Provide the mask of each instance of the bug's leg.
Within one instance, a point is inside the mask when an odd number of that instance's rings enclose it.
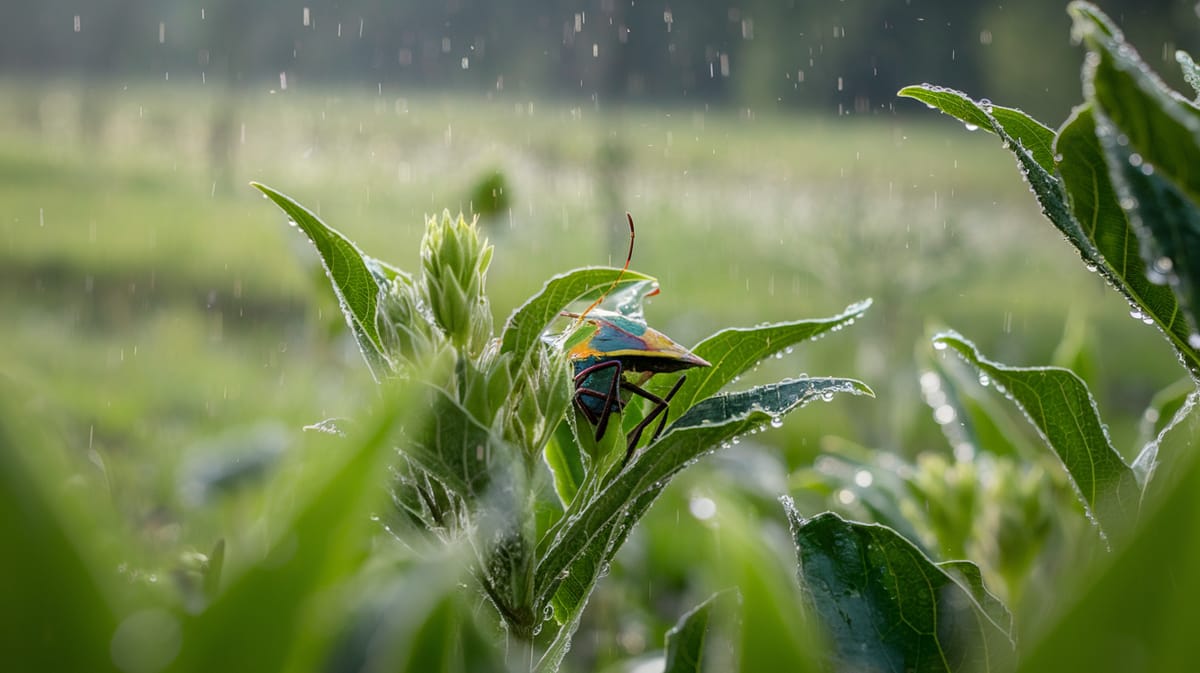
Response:
[[[622,366],[618,360],[610,360],[587,367],[575,376],[576,389],[575,400],[578,406],[586,409],[585,416],[596,425],[595,440],[599,442],[607,427],[608,421],[614,409],[620,411],[619,389],[622,378]],[[606,393],[580,386],[588,377],[603,369],[615,369]],[[580,399],[585,396],[597,397],[604,400],[604,406],[598,416],[584,405]]]
[[[655,442],[665,428],[665,424],[668,419],[670,409],[669,406],[670,401],[680,388],[686,379],[686,375],[682,375],[676,382],[663,400],[663,410],[662,417],[650,441]]]
[[[665,426],[669,409],[669,401],[681,386],[686,376],[681,376],[666,397],[662,398],[630,382],[623,382],[622,387],[654,403],[654,407],[649,414],[639,422],[637,426],[630,432],[627,447],[626,462],[630,459],[639,440],[644,430],[658,418],[659,423],[652,437],[651,443],[660,435]]]

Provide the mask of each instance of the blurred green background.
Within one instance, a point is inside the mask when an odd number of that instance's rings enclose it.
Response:
[[[802,374],[858,377],[876,389],[877,400],[846,398],[807,410],[736,449],[767,461],[765,496],[831,441],[847,441],[912,458],[922,451],[949,452],[918,384],[933,328],[953,326],[994,357],[1010,364],[1071,364],[1089,381],[1118,448],[1132,456],[1141,412],[1155,393],[1181,376],[1171,353],[1044,221],[1009,157],[994,137],[962,127],[892,94],[905,83],[937,82],[1028,111],[1055,128],[1078,100],[1081,51],[1069,44],[1067,16],[1057,3],[857,2],[664,5],[607,0],[558,4],[523,2],[214,2],[204,5],[168,0],[49,1],[6,7],[0,26],[0,305],[0,369],[80,483],[94,486],[143,548],[130,551],[127,572],[153,575],[186,549],[204,549],[244,523],[238,503],[214,509],[202,488],[232,455],[243,469],[287,452],[308,423],[350,415],[376,395],[311,248],[246,182],[259,179],[303,201],[374,256],[414,270],[424,215],[449,210],[480,213],[496,252],[489,287],[498,324],[550,275],[583,265],[621,263],[626,245],[624,211],[639,224],[633,267],[661,279],[662,293],[647,308],[649,322],[686,345],[726,326],[832,315],[857,299],[874,297],[874,308],[850,330],[763,365],[763,380]],[[1102,2],[1152,64],[1173,81],[1175,48],[1195,49],[1199,23],[1192,2]],[[723,503],[722,460],[678,482],[645,525],[687,519],[694,492]],[[622,655],[646,648],[636,612],[608,613],[601,597],[595,619],[612,621]],[[660,554],[657,567],[687,564],[646,539],[625,556]],[[659,621],[688,607],[672,604]]]

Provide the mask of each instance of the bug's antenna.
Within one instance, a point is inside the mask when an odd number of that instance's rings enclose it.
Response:
[[[600,304],[608,295],[620,282],[624,274],[628,269],[631,262],[634,247],[635,235],[635,231],[633,219],[631,213],[627,212],[626,214],[629,227],[629,246],[626,259],[623,267],[617,277],[601,296],[599,297],[580,314],[577,319],[577,324],[582,322],[586,315]]]

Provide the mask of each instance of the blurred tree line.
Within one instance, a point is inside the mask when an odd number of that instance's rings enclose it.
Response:
[[[572,0],[550,3],[527,0],[337,0],[31,0],[5,3],[0,24],[0,70],[9,75],[73,74],[178,79],[234,87],[330,82],[360,82],[385,86],[454,88],[576,98],[601,105],[622,101],[689,101],[755,108],[803,108],[847,115],[889,109],[898,87],[921,81],[935,81],[1015,105],[1057,122],[1078,97],[1078,54],[1062,37],[1069,25],[1062,2],[1018,0],[973,3],[948,0],[766,0],[665,2],[661,0]],[[1105,0],[1099,3],[1122,25],[1150,62],[1196,46],[1199,22],[1195,3],[1176,0]],[[1016,92],[1043,91],[1038,100],[1020,100]]]

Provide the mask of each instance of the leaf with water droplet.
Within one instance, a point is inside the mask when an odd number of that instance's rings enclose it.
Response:
[[[710,397],[766,357],[792,349],[797,344],[851,322],[863,314],[871,305],[871,300],[867,299],[848,306],[842,313],[831,317],[767,324],[751,328],[729,328],[718,332],[700,342],[691,352],[711,363],[711,367],[689,370],[685,381],[671,401],[671,413],[677,417],[698,402]],[[659,376],[650,381],[649,389],[657,394],[666,395],[677,377]]]
[[[904,87],[896,95],[916,99],[964,122],[969,130],[983,129],[995,133],[997,123],[1005,133],[1000,138],[1007,140],[1007,136],[1018,141],[1023,148],[1032,154],[1034,160],[1046,171],[1052,171],[1054,166],[1052,147],[1055,132],[1018,109],[994,105],[985,99],[976,102],[964,93],[945,88],[926,85]]]
[[[1094,401],[1085,383],[1069,370],[1052,367],[1012,367],[985,359],[973,344],[954,332],[935,335],[934,342],[943,344],[954,350],[970,364],[989,375],[997,385],[1007,390],[1009,397],[1022,411],[1062,462],[1084,505],[1092,514],[1102,534],[1109,529],[1120,529],[1130,524],[1138,508],[1140,489],[1134,473],[1112,446]]]
[[[653,278],[633,271],[624,271],[613,268],[585,268],[574,270],[554,277],[545,283],[542,289],[512,313],[507,321],[501,339],[501,351],[511,353],[510,367],[514,377],[526,364],[527,357],[536,342],[549,325],[554,320],[573,302],[589,293],[607,289],[620,277],[621,284],[630,283],[639,287],[655,282]]]
[[[370,265],[373,261],[345,236],[327,225],[313,213],[290,197],[260,183],[252,181],[251,185],[262,192],[290,217],[306,234],[317,250],[342,310],[367,364],[376,380],[381,380],[389,372],[384,346],[376,324],[377,311],[381,286]]]
[[[829,511],[807,519],[799,514],[789,498],[783,498],[798,556],[800,580],[815,612],[830,638],[836,670],[896,670],[945,671],[1004,669],[1014,655],[1011,617],[1005,607],[983,588],[978,569],[968,561],[957,561],[945,567],[933,563],[921,550],[887,526],[848,521]]]
[[[1075,7],[1072,11],[1076,30],[1095,56],[1084,72],[1097,113],[1098,137],[1106,155],[1111,175],[1138,240],[1146,269],[1153,270],[1159,259],[1169,260],[1169,273],[1159,275],[1169,282],[1193,330],[1200,326],[1200,170],[1200,111],[1156,77],[1105,18],[1093,8]]]

